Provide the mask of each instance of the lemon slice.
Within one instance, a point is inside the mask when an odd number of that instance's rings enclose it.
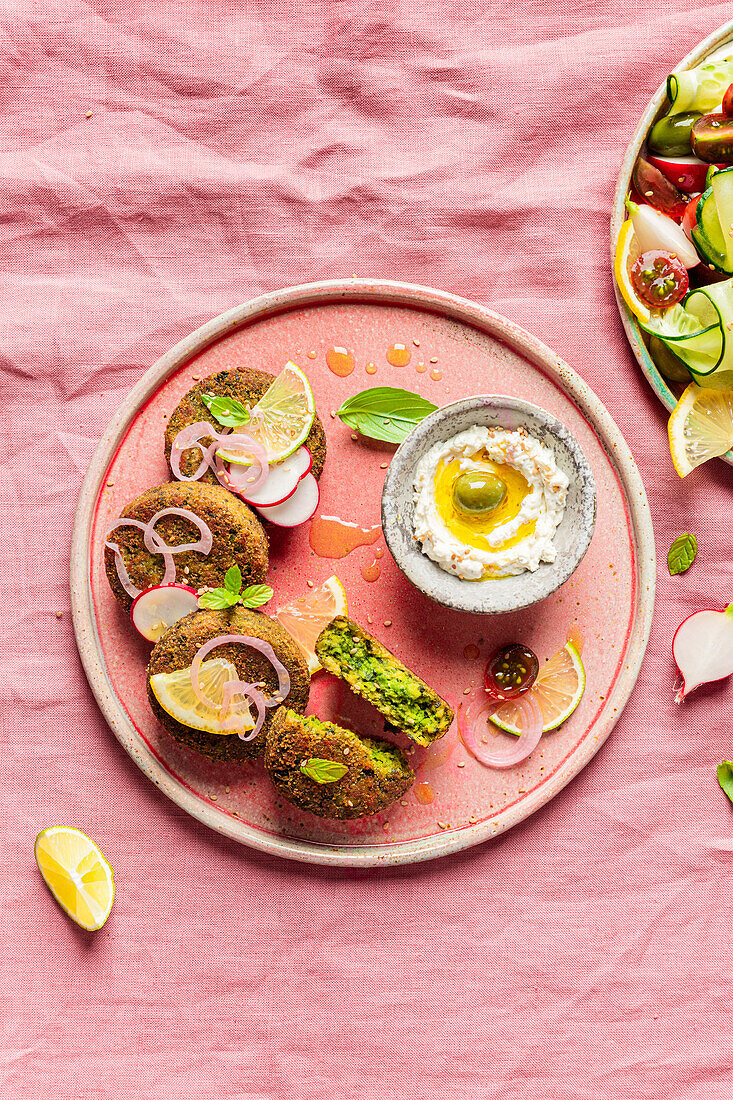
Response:
[[[641,249],[634,231],[632,222],[630,218],[623,223],[618,239],[615,258],[615,275],[618,286],[624,300],[631,312],[639,319],[643,321],[650,321],[651,311],[638,296],[631,278],[631,267],[641,253]]]
[[[278,610],[274,617],[294,639],[304,654],[307,660],[309,672],[312,674],[323,668],[315,653],[315,643],[320,634],[336,616],[347,614],[347,597],[343,584],[335,575],[329,578],[318,588]]]
[[[543,733],[553,730],[567,720],[577,707],[585,691],[585,671],[579,654],[573,644],[569,643],[551,658],[541,669],[533,686],[528,693],[537,701],[543,716]],[[490,716],[492,722],[504,731],[518,735],[521,731],[515,722],[516,702],[509,700]]]
[[[159,673],[150,678],[151,689],[162,708],[172,717],[187,726],[213,734],[229,735],[250,730],[255,725],[248,706],[244,706],[242,697],[236,696],[225,718],[220,717],[224,685],[239,678],[236,668],[232,663],[222,658],[213,658],[203,662],[200,671],[200,678],[204,693],[218,704],[217,708],[209,708],[194,694],[190,667],[169,673]]]
[[[725,454],[733,445],[733,391],[703,388],[693,383],[686,388],[671,415],[668,424],[669,443],[673,464],[680,477],[684,477],[696,467],[712,458]]]
[[[43,830],[36,838],[34,852],[39,871],[56,901],[72,920],[87,930],[95,930],[102,927],[110,913],[115,894],[113,872],[100,850],[89,837],[75,828],[63,826],[53,826]]]
[[[257,404],[250,411],[250,421],[241,429],[265,447],[268,463],[274,464],[283,460],[296,451],[308,437],[315,417],[315,405],[313,393],[307,378],[294,363],[288,362],[281,374],[276,378]],[[252,464],[239,452],[227,452],[224,447],[216,453],[223,461],[238,465],[248,465]]]

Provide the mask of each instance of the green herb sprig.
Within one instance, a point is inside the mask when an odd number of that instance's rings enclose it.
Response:
[[[720,787],[732,803],[733,801],[733,762],[729,761],[722,761],[717,767],[717,777]]]
[[[337,411],[337,415],[345,424],[367,437],[391,443],[401,443],[416,425],[437,409],[435,405],[419,395],[403,389],[388,387],[375,387],[363,391],[347,399]]]
[[[257,609],[271,600],[274,592],[270,586],[263,584],[251,585],[243,588],[241,571],[238,565],[233,565],[226,573],[224,581],[224,587],[215,588],[201,594],[198,599],[199,607],[206,609],[227,609],[238,605],[251,609]]]
[[[221,425],[234,428],[246,425],[250,420],[250,412],[243,404],[234,398],[208,393],[201,393],[201,399],[212,415]]]
[[[337,782],[347,773],[348,767],[341,763],[319,758],[311,758],[300,764],[300,771],[309,778],[322,785]]]
[[[686,572],[690,567],[695,559],[697,552],[697,540],[694,534],[684,533],[675,539],[671,546],[667,557],[669,573],[673,576]]]

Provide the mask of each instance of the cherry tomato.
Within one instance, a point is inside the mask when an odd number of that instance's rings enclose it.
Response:
[[[631,269],[631,276],[634,287],[640,299],[648,306],[658,309],[667,308],[680,302],[689,290],[689,279],[686,269],[677,256],[670,252],[660,249],[653,249],[645,252],[636,260]]]
[[[722,105],[722,113],[727,117],[733,117],[733,83],[728,88],[723,98]]]
[[[492,701],[501,701],[517,697],[528,691],[534,683],[539,671],[539,662],[532,650],[522,644],[515,643],[498,648],[488,661],[485,672],[485,690]]]
[[[697,208],[700,196],[699,194],[693,197],[687,204],[681,223],[682,228],[689,240],[692,241],[692,230],[697,223],[696,219],[697,213]]]
[[[638,193],[643,196],[645,202],[666,214],[679,223],[684,213],[687,202],[687,195],[681,192],[661,171],[645,158],[641,156],[636,161],[633,171],[633,184]]]

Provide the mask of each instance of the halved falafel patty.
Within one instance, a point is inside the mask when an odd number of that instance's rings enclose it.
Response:
[[[251,408],[260,400],[275,379],[271,373],[246,368],[229,371],[221,371],[200,381],[184,396],[169,418],[165,434],[165,455],[169,466],[173,441],[179,432],[188,425],[203,421],[212,422],[212,414],[202,400],[202,394],[209,393],[234,398],[244,405]],[[317,414],[304,445],[310,452],[312,459],[312,473],[317,479],[321,477],[326,455],[326,438],[322,423]],[[181,461],[181,470],[184,475],[191,476],[201,462],[201,451],[195,446],[182,454]],[[215,483],[216,479],[212,471],[207,469],[200,480]],[[212,439],[203,439],[201,445],[206,446]]]
[[[158,511],[168,508],[188,509],[206,523],[213,535],[213,544],[208,556],[194,550],[175,555],[176,580],[197,589],[222,586],[226,572],[234,564],[239,565],[245,585],[265,582],[268,568],[268,541],[263,526],[249,507],[221,486],[182,482],[171,482],[149,489],[127,505],[120,518],[147,523]],[[166,570],[162,555],[149,553],[144,544],[142,531],[132,526],[120,526],[111,533],[110,540],[118,546],[132,582],[142,590],[160,583]],[[192,522],[182,517],[166,515],[156,523],[155,530],[170,547],[198,541],[201,533]],[[120,582],[113,552],[105,547],[105,568],[110,585],[116,598],[127,610],[133,601]]]
[[[426,746],[445,734],[453,721],[454,713],[451,707],[421,679],[408,669],[391,651],[352,620],[339,615],[319,636],[316,643],[316,653],[323,667],[346,682],[355,693],[363,697],[381,713],[390,725],[420,745]]]
[[[244,741],[235,734],[217,735],[186,726],[171,716],[161,707],[150,686],[152,675],[171,672],[190,667],[197,652],[204,644],[218,636],[230,634],[244,634],[268,642],[290,675],[291,685],[287,700],[288,707],[297,712],[303,712],[308,704],[310,677],[306,663],[297,645],[277,621],[260,612],[239,607],[229,611],[200,610],[180,620],[163,635],[152,651],[148,666],[148,696],[151,708],[160,723],[174,739],[211,760],[242,762],[262,755],[265,747],[265,737],[274,717],[281,708],[268,708],[263,728],[254,741]],[[277,675],[268,659],[258,651],[243,644],[232,643],[216,648],[210,656],[228,660],[233,663],[241,680],[250,683],[263,683],[265,695],[273,695],[278,687]]]
[[[358,735],[330,722],[323,722],[313,716],[305,718],[286,707],[280,707],[267,733],[265,766],[275,787],[291,804],[321,817],[336,819],[351,819],[375,814],[401,797],[413,783],[415,776],[400,750],[391,744]],[[302,771],[302,765],[313,759],[329,761],[344,765],[348,770],[335,782],[320,783]]]

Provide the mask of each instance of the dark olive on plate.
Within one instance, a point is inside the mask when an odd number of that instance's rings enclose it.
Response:
[[[691,151],[691,133],[694,122],[701,117],[699,112],[684,112],[674,115],[667,115],[657,121],[648,135],[647,142],[650,151],[658,155],[669,156],[682,156],[689,155]]]
[[[692,151],[699,159],[711,164],[728,164],[733,163],[733,119],[721,114],[708,114],[700,117],[693,125],[691,139]]]

